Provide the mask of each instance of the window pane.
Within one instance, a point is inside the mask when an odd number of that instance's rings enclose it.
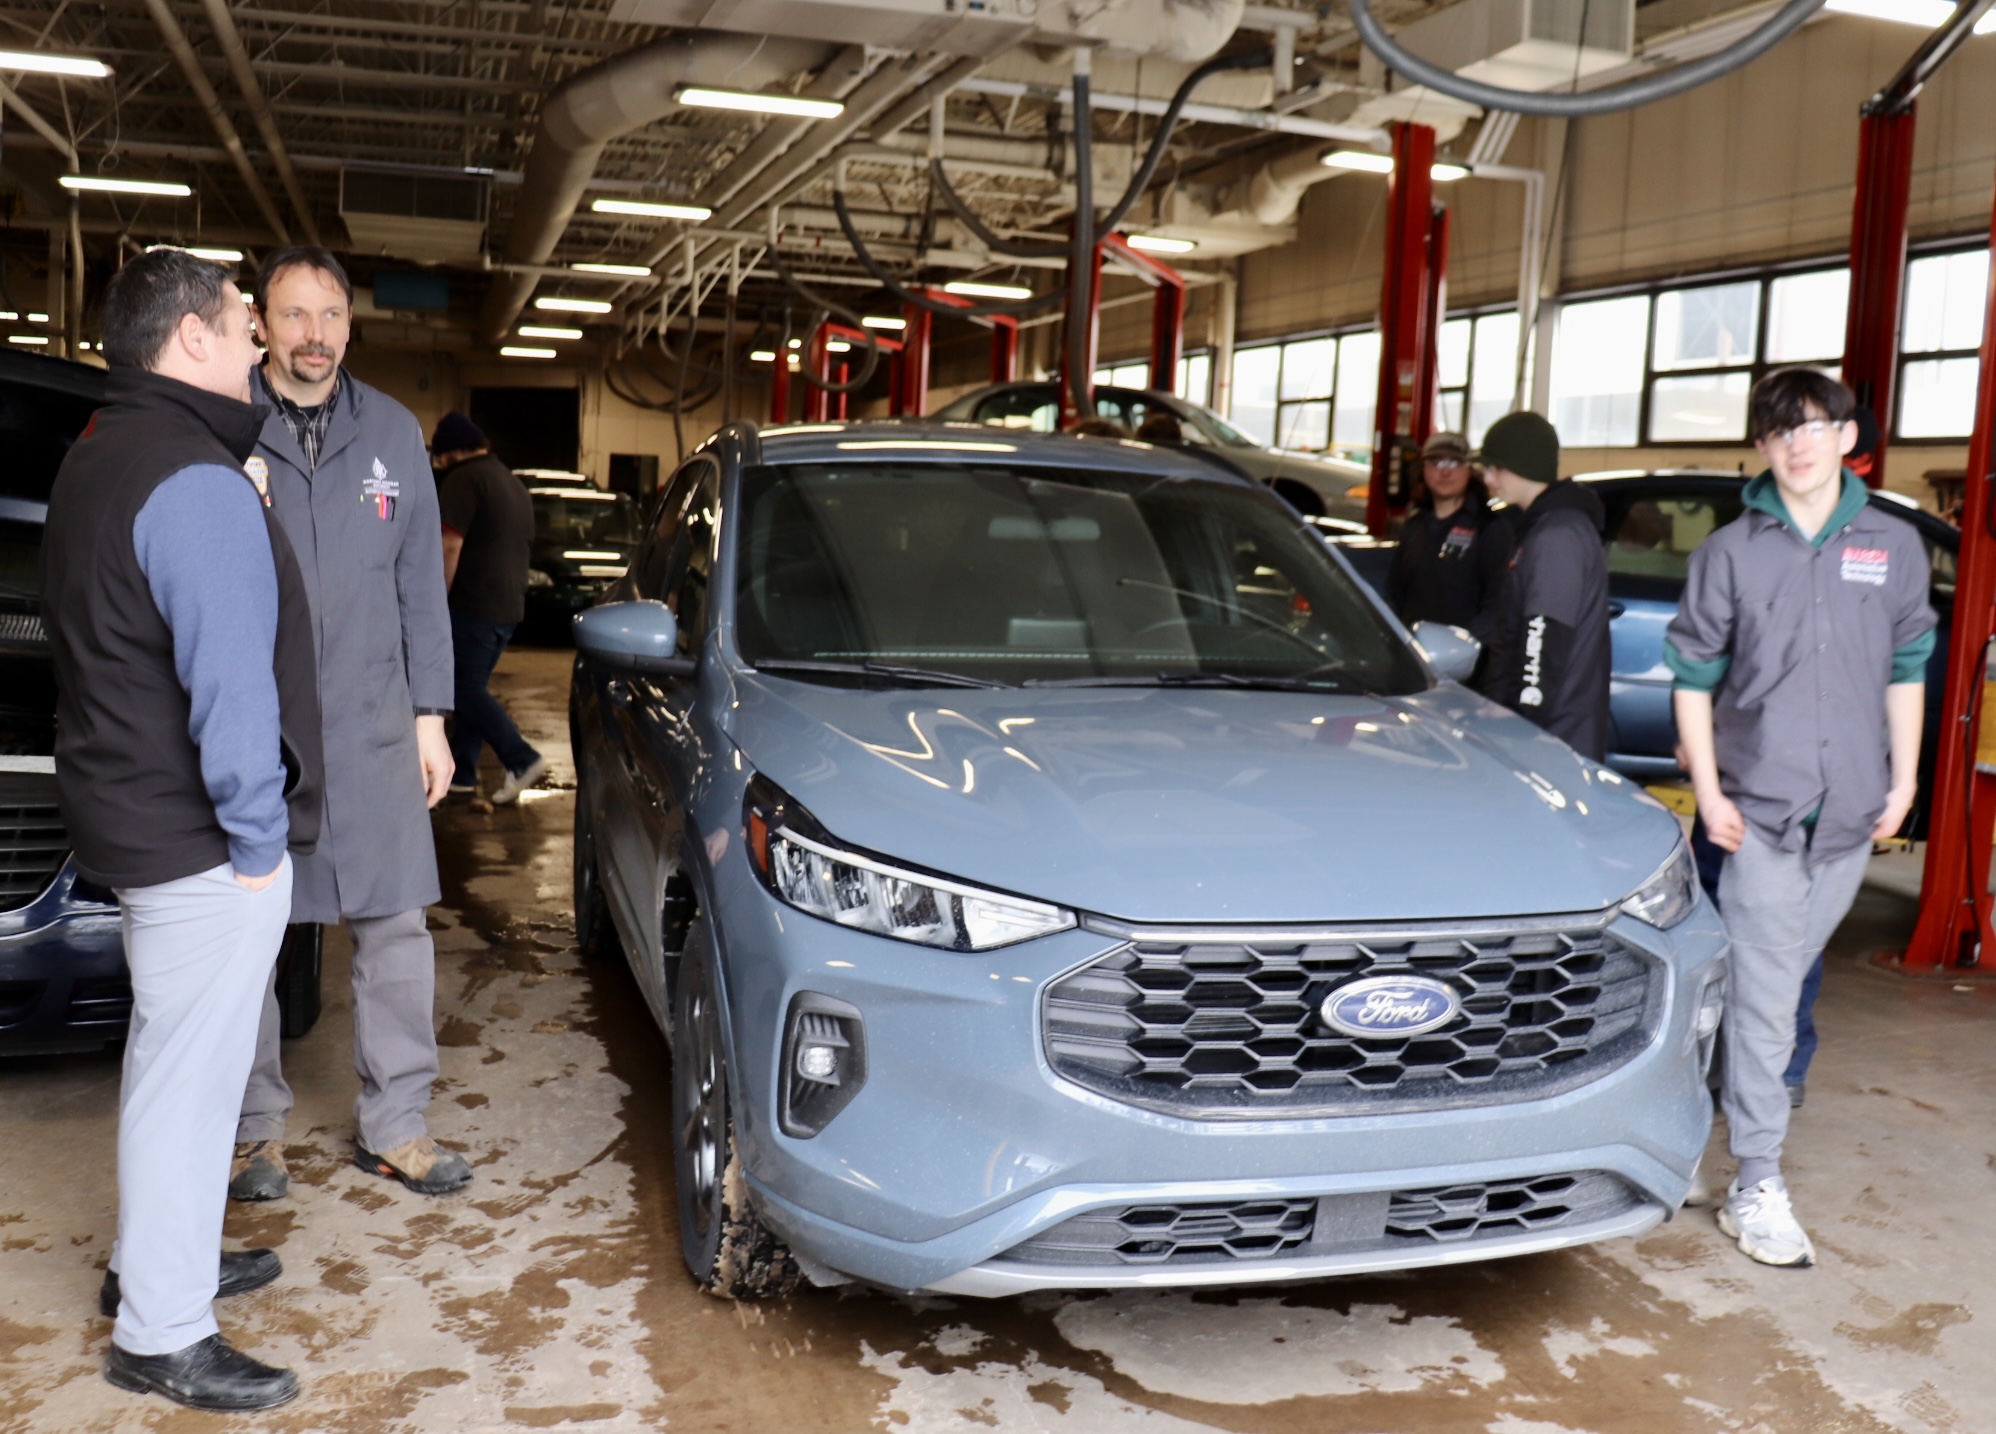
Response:
[[[1636,442],[1649,302],[1647,295],[1563,305],[1558,317],[1551,374],[1552,419],[1565,447],[1633,446]]]
[[[1235,351],[1233,365],[1233,383],[1230,418],[1234,425],[1260,443],[1269,445],[1274,439],[1277,376],[1281,355],[1279,346],[1270,346]]]
[[[1374,436],[1374,410],[1379,378],[1380,338],[1377,332],[1348,335],[1341,340],[1338,358],[1338,380],[1332,438],[1335,446],[1371,450]]]
[[[1698,497],[1683,499],[1641,499],[1632,503],[1617,523],[1607,547],[1607,565],[1610,573],[1684,580],[1690,555],[1713,531],[1738,517],[1743,507],[1737,498],[1712,499]]]
[[[1116,386],[1140,389],[1148,388],[1150,380],[1150,366],[1147,360],[1117,366],[1113,371],[1112,383]]]
[[[1469,407],[1465,435],[1471,443],[1477,443],[1492,422],[1511,410],[1515,392],[1519,322],[1516,311],[1482,316],[1476,320],[1473,370],[1470,378]]]
[[[1294,342],[1283,346],[1284,357],[1279,397],[1286,400],[1330,398],[1332,390],[1336,342],[1332,337]]]
[[[1908,266],[1902,345],[1905,352],[1976,348],[1980,345],[1988,279],[1988,250],[1977,250],[1917,259]]]
[[[1843,353],[1850,277],[1848,268],[1778,278],[1771,284],[1766,358],[1774,364],[1834,360]]]
[[[1178,369],[1178,395],[1203,406],[1210,401],[1210,387],[1212,360],[1211,355],[1203,353],[1180,359]]]
[[[1327,447],[1331,406],[1327,399],[1305,403],[1285,404],[1281,406],[1277,447],[1317,451]]]
[[[1659,370],[1751,364],[1754,356],[1760,285],[1750,280],[1705,288],[1665,292],[1657,297],[1656,330],[1654,365]]]
[[[1745,437],[1750,374],[1744,373],[1657,379],[1652,390],[1650,437],[1656,441],[1686,440],[1739,441]]]
[[[1909,362],[1903,365],[1899,431],[1901,437],[1912,438],[1967,436],[1971,431],[1978,374],[1978,361],[1972,357],[1945,360]]]
[[[1467,386],[1471,354],[1471,338],[1474,321],[1465,318],[1446,321],[1442,326],[1439,337],[1438,388],[1459,388]]]
[[[1104,368],[1099,368],[1093,371],[1092,380],[1093,386],[1098,387],[1111,384],[1114,382],[1112,369]]]
[[[1434,421],[1435,432],[1462,432],[1466,394],[1464,390],[1453,390],[1438,393]]]

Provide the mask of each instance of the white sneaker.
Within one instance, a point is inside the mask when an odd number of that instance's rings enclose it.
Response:
[[[1756,1261],[1773,1266],[1802,1268],[1814,1265],[1813,1245],[1794,1215],[1784,1180],[1776,1175],[1742,1191],[1734,1184],[1717,1215],[1717,1223],[1725,1235],[1735,1239],[1743,1252]]]
[[[496,806],[516,803],[523,792],[536,786],[548,773],[548,762],[543,758],[538,758],[521,772],[508,774],[504,782],[491,794],[490,801]]]

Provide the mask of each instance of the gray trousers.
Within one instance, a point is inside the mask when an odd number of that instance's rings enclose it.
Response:
[[[109,1264],[120,1275],[121,1303],[113,1334],[114,1344],[132,1354],[155,1355],[181,1350],[219,1331],[213,1315],[235,1112],[256,1049],[251,1028],[279,949],[291,906],[292,869],[288,858],[269,887],[254,894],[238,883],[228,864],[173,882],[118,891],[134,1002],[124,1059],[118,1140],[119,1234]]]
[[[386,916],[347,918],[353,944],[354,1040],[356,1069],[362,1085],[354,1108],[360,1142],[374,1153],[390,1150],[426,1133],[425,1114],[439,1066],[434,1026],[435,953],[421,908]],[[280,1024],[273,974],[267,986],[256,1042],[255,1062],[243,1094],[237,1142],[281,1139],[294,1099],[281,1071]]]
[[[1869,844],[1810,867],[1807,854],[1781,852],[1748,828],[1740,850],[1726,858],[1720,881],[1720,907],[1731,944],[1731,971],[1722,1034],[1725,1055],[1721,1100],[1728,1123],[1731,1153],[1740,1161],[1739,1185],[1744,1189],[1778,1173],[1791,1110],[1783,1077],[1795,1046],[1796,1012],[1803,981],[1855,899],[1869,860]]]

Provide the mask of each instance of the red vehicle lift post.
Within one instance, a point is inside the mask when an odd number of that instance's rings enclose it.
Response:
[[[1425,125],[1397,121],[1392,125],[1394,166],[1390,179],[1380,315],[1381,355],[1374,423],[1374,447],[1366,526],[1375,537],[1384,537],[1394,500],[1393,474],[1408,452],[1417,454],[1432,426],[1432,405],[1422,406],[1423,377],[1434,341],[1437,317],[1429,312],[1435,130]]]
[[[780,340],[773,364],[771,387],[770,422],[774,424],[788,423],[790,416],[790,361],[792,351],[783,346]]]
[[[1416,402],[1418,412],[1426,416],[1426,430],[1422,435],[1423,445],[1435,423],[1439,373],[1439,337],[1446,314],[1446,272],[1451,229],[1450,211],[1436,204],[1431,211],[1428,236],[1427,337]]]

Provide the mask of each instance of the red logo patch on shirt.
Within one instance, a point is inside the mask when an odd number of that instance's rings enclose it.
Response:
[[[1843,581],[1863,583],[1876,586],[1884,586],[1887,580],[1889,561],[1889,550],[1847,546],[1842,549],[1841,574]]]

